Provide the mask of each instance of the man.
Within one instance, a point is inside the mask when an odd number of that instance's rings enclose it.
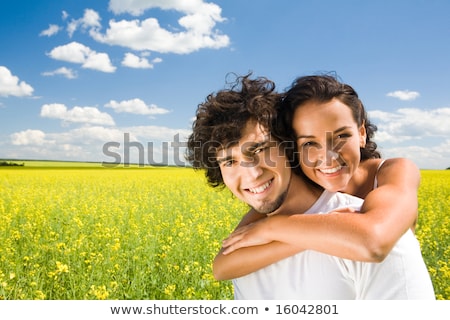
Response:
[[[290,146],[271,134],[272,122],[275,118],[276,112],[275,106],[281,97],[275,90],[274,83],[264,78],[252,80],[247,76],[240,78],[233,88],[209,95],[204,103],[199,106],[196,120],[193,125],[193,134],[189,137],[187,158],[196,169],[204,169],[210,186],[227,186],[236,197],[250,205],[254,209],[243,218],[238,227],[248,225],[267,216],[279,217],[301,213],[316,213],[327,212],[340,208],[352,208],[358,212],[363,200],[341,193],[327,192],[300,173],[296,175],[291,167],[292,150]],[[252,255],[270,256],[277,262],[259,270],[233,280],[236,299],[407,299],[408,284],[403,274],[389,274],[390,266],[401,263],[403,253],[401,245],[381,264],[352,261],[310,250],[302,251],[301,247],[291,245],[292,256],[278,261],[276,246],[281,244],[285,249],[287,244],[273,242],[270,251],[260,245],[252,248]],[[214,264],[225,261],[221,250],[215,260]],[[235,263],[239,264],[239,259],[231,259]],[[245,269],[245,265],[233,265]],[[220,277],[214,269],[216,279]],[[242,248],[233,254],[246,249]]]
[[[276,104],[280,97],[274,90],[273,83],[263,78],[251,81],[248,76],[241,78],[241,91],[225,90],[214,96],[210,95],[205,103],[199,106],[193,132],[188,141],[188,158],[196,168],[204,168],[209,183],[213,186],[226,185],[236,197],[245,202],[259,212],[261,216],[247,215],[239,225],[243,225],[270,214],[291,214],[307,211],[317,200],[324,190],[310,183],[302,176],[294,174],[284,150],[287,146],[270,135],[270,123],[273,118]],[[234,280],[235,299],[355,299],[356,295],[351,277],[349,277],[342,259],[312,251],[304,251],[254,273]]]

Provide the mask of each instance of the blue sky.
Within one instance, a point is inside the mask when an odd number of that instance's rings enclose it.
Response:
[[[450,166],[450,2],[446,0],[382,0],[378,1],[290,0],[155,0],[49,1],[20,0],[0,1],[0,158],[93,161],[114,161],[113,153],[123,161],[127,152],[124,148],[125,140],[135,143],[128,146],[131,161],[137,161],[139,154],[138,143],[142,146],[144,161],[165,162],[161,152],[167,150],[170,163],[184,160],[171,143],[176,140],[183,142],[189,133],[197,105],[209,94],[224,87],[227,73],[244,74],[251,71],[257,76],[265,76],[275,81],[279,90],[285,89],[297,76],[327,71],[336,72],[342,80],[355,88],[369,112],[370,119],[379,127],[376,140],[384,157],[409,157],[421,168],[443,169]]]

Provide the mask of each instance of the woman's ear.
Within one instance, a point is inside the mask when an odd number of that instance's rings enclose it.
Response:
[[[363,148],[365,147],[366,143],[366,133],[365,122],[363,122],[359,129],[360,141],[360,147]]]

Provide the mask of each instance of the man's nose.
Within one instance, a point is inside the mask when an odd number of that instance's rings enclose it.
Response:
[[[260,164],[257,160],[253,159],[254,160],[246,161],[242,161],[241,163],[242,171],[243,174],[247,174],[249,176],[253,178],[255,178],[259,177],[262,173],[263,172],[262,168]]]

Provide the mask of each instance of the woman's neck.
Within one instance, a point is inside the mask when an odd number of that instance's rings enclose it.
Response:
[[[345,189],[341,191],[364,199],[369,192],[373,190],[375,176],[377,172],[378,165],[383,160],[379,159],[368,159],[361,162],[358,167]]]

